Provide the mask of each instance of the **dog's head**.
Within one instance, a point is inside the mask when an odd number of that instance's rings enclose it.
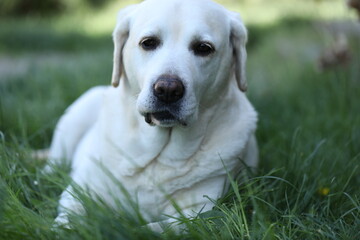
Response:
[[[198,118],[199,107],[207,107],[216,103],[227,88],[231,86],[233,80],[242,92],[247,90],[245,71],[247,31],[238,14],[228,11],[219,5],[209,0],[148,0],[136,5],[131,6],[120,11],[116,28],[113,35],[115,47],[114,52],[114,64],[112,80],[113,86],[118,86],[121,78],[130,93],[137,96],[137,109],[149,124],[167,127],[190,124]]]

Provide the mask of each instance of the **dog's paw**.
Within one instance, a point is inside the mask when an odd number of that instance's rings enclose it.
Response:
[[[54,168],[50,165],[47,164],[41,171],[41,173],[45,175],[52,174],[54,172]]]
[[[69,220],[67,214],[63,213],[60,214],[55,218],[53,226],[53,229],[64,228],[70,229],[71,228],[70,225]]]
[[[159,222],[152,222],[154,223],[150,223],[146,225],[146,227],[155,232],[161,233],[165,230],[164,229]]]
[[[171,231],[175,233],[176,235],[188,230],[184,224],[179,224],[171,219],[169,219],[167,220],[157,222],[153,222],[149,223],[146,225],[144,226],[146,227],[154,232],[161,233],[168,231]]]

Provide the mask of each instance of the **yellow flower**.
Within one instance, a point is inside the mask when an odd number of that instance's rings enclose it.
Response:
[[[320,189],[319,187],[318,193],[322,196],[327,196],[330,192],[330,188],[326,187],[321,187]]]

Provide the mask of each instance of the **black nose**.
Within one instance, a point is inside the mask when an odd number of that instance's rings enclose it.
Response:
[[[163,75],[156,81],[153,87],[153,91],[155,96],[161,101],[165,103],[173,103],[177,101],[183,97],[185,89],[183,84],[181,80],[176,76],[168,75]]]

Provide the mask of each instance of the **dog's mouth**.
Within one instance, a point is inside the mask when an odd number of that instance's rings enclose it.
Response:
[[[186,126],[186,123],[178,119],[178,118],[168,111],[159,111],[161,112],[147,113],[145,115],[145,120],[148,124],[153,125],[157,125],[165,127],[171,127],[177,124],[182,124],[180,125]]]

